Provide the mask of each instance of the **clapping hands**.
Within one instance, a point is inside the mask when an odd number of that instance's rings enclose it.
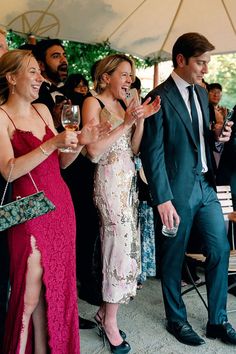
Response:
[[[93,120],[92,119],[89,123],[85,124],[83,128],[79,131],[77,132],[78,136],[78,144],[81,145],[85,145],[89,144],[94,143],[101,139],[106,135],[110,135],[109,134],[112,128],[111,124],[108,121],[95,125]]]
[[[136,121],[140,119],[145,119],[158,112],[161,106],[161,100],[160,96],[157,96],[150,104],[151,98],[152,97],[147,98],[143,104],[141,105],[136,105],[134,100],[132,100],[126,111],[126,115],[125,120],[127,125],[132,124]]]
[[[156,113],[160,110],[161,106],[161,100],[160,96],[157,96],[150,104],[151,98],[152,97],[147,98],[143,104],[142,107],[143,105],[144,114],[144,118],[147,118],[152,115]]]

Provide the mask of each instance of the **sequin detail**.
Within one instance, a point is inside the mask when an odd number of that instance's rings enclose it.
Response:
[[[131,147],[131,130],[119,138],[99,159],[96,170],[95,175],[94,196],[95,202],[99,210],[101,218],[101,240],[103,264],[103,301],[111,303],[128,303],[129,300],[136,295],[137,278],[140,272],[140,237],[138,225],[138,198],[136,188],[136,174]],[[116,117],[112,116],[112,122],[117,126],[124,120],[115,121]]]

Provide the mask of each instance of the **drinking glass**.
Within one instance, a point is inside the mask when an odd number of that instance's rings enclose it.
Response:
[[[63,106],[61,116],[61,122],[63,127],[67,130],[75,131],[78,130],[80,122],[80,113],[79,106],[76,105],[66,104],[64,105]],[[70,147],[66,147],[68,148],[64,148],[58,149],[62,152],[73,152],[77,152]]]
[[[175,226],[169,229],[168,227],[167,229],[167,226],[163,224],[162,229],[162,234],[167,237],[172,238],[176,237],[178,231],[178,227],[177,225],[173,225]]]

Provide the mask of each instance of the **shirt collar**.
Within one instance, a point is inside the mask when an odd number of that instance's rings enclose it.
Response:
[[[185,89],[189,86],[191,85],[183,79],[174,71],[171,73],[171,75],[173,79],[180,91],[184,90]]]

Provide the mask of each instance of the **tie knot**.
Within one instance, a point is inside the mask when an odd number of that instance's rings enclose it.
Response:
[[[187,86],[188,92],[189,90],[189,95],[193,96],[194,89],[194,85],[191,85]]]
[[[60,92],[60,88],[53,84],[51,84],[49,90],[50,88],[50,91],[51,93],[56,91]]]

